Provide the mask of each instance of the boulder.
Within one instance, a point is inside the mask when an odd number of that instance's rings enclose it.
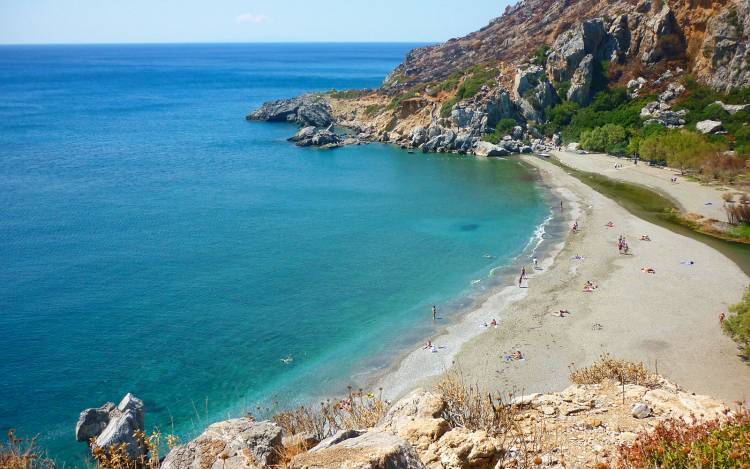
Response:
[[[571,80],[571,85],[568,91],[567,97],[569,101],[575,102],[581,105],[586,105],[590,102],[591,86],[593,81],[594,65],[594,59],[593,55],[589,54],[582,59]]]
[[[220,422],[209,426],[205,432],[195,439],[184,445],[177,446],[168,453],[161,465],[161,469],[244,469],[256,467],[265,467],[279,463],[279,456],[282,444],[282,429],[275,424],[267,421],[255,422],[247,418],[240,418]]]
[[[648,418],[652,413],[652,409],[645,403],[641,402],[634,405],[631,410],[631,413],[634,418],[641,419]]]
[[[441,415],[445,407],[444,401],[438,396],[422,389],[417,389],[393,405],[381,421],[378,428],[395,434],[404,438],[419,451],[424,451],[432,443],[438,440],[449,428],[448,423]]]
[[[131,459],[136,460],[146,452],[147,450],[135,436],[136,431],[144,429],[138,425],[138,418],[134,410],[128,409],[123,413],[112,418],[105,429],[96,438],[93,444],[95,446],[106,449],[114,445],[126,444],[128,454]]]
[[[686,88],[680,83],[673,82],[668,85],[666,90],[659,95],[659,101],[664,102],[668,102],[681,95],[685,92]]]
[[[289,464],[290,469],[346,468],[351,469],[421,469],[425,467],[414,449],[405,439],[388,432],[373,430],[355,437],[345,439],[335,444],[322,448],[317,447],[308,452],[297,455]]]
[[[729,409],[722,403],[707,396],[690,394],[682,391],[674,391],[663,389],[655,389],[647,392],[643,397],[642,402],[652,407],[654,415],[664,416],[670,418],[678,418],[690,423],[717,418],[726,414]]]
[[[115,404],[110,402],[98,408],[92,408],[86,409],[80,413],[79,419],[76,425],[76,440],[80,442],[87,442],[99,435],[108,425],[110,418],[110,414],[115,408]]]
[[[295,98],[272,101],[264,103],[261,107],[247,116],[247,120],[257,120],[273,122],[292,122],[300,124],[304,126],[325,127],[331,125],[334,121],[332,115],[330,106],[326,99],[319,95],[307,94]]]
[[[723,110],[724,110],[730,114],[733,115],[740,111],[750,113],[750,104],[742,104],[736,105],[726,104],[721,101],[716,101],[714,104],[721,106]]]
[[[696,130],[704,134],[713,133],[717,132],[717,131],[721,130],[722,126],[722,122],[718,121],[709,120],[705,120],[696,123]]]
[[[326,129],[322,129],[312,126],[308,126],[301,129],[293,136],[287,139],[292,142],[295,142],[297,146],[305,147],[310,146],[315,146],[325,148],[335,148],[341,146],[344,141],[341,136],[334,132],[331,127]]]
[[[422,456],[423,462],[429,467],[440,467],[444,469],[493,469],[503,455],[502,443],[499,439],[489,436],[485,431],[477,431],[473,432],[464,428],[455,428],[445,434],[436,442],[432,444]]]
[[[510,154],[510,152],[504,148],[500,146],[484,141],[480,141],[475,144],[474,150],[474,154],[478,156],[491,157],[506,156]]]

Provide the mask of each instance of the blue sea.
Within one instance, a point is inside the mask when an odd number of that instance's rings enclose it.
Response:
[[[244,116],[263,102],[317,90],[376,87],[416,44],[21,46],[0,46],[0,407],[0,426],[27,436],[40,435],[40,444],[67,466],[82,466],[86,447],[73,439],[79,411],[133,393],[147,402],[147,425],[188,438],[211,422],[248,411],[304,403],[366,384],[369,377],[388,368],[399,354],[433,334],[492,283],[492,270],[509,264],[524,251],[550,210],[530,171],[514,160],[482,160],[467,156],[423,154],[377,144],[328,151],[296,147],[285,140],[295,131],[294,125],[247,122]],[[433,326],[430,310],[437,303],[444,319]]]

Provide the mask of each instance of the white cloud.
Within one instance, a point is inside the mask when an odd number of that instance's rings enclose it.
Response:
[[[250,23],[259,24],[269,22],[271,18],[263,14],[245,13],[237,16],[234,20],[238,23]]]

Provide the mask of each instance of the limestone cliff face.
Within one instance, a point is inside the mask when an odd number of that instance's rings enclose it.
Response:
[[[384,88],[393,92],[419,84],[443,80],[457,70],[463,70],[478,64],[499,62],[504,70],[511,71],[527,60],[531,52],[544,45],[567,46],[558,52],[558,73],[552,78],[562,81],[571,79],[578,63],[591,53],[599,54],[593,58],[611,60],[627,64],[632,76],[643,67],[665,61],[676,61],[699,78],[723,90],[750,82],[750,50],[747,45],[750,34],[750,4],[746,0],[526,0],[507,8],[504,14],[477,32],[442,44],[415,49],[387,79]],[[504,82],[508,86],[512,79],[512,72]],[[562,60],[568,61],[561,73]]]
[[[251,115],[251,119],[294,120],[308,127],[312,119],[347,127],[355,132],[342,144],[381,141],[429,152],[451,152],[498,156],[521,151],[546,151],[550,145],[559,145],[560,136],[545,140],[537,125],[546,121],[548,109],[565,99],[586,106],[597,92],[608,85],[626,86],[632,95],[649,91],[665,97],[652,121],[673,127],[684,125],[682,117],[669,110],[680,76],[687,73],[721,91],[750,84],[750,0],[522,0],[479,31],[441,44],[416,49],[409,53],[404,62],[389,75],[380,89],[338,96],[334,94],[269,103]],[[483,141],[502,119],[514,119],[520,127],[506,130],[508,135],[495,135],[493,145]]]

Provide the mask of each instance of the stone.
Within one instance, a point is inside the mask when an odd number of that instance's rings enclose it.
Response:
[[[491,157],[507,156],[511,153],[504,148],[500,146],[484,141],[480,141],[475,144],[474,150],[474,154],[478,156]]]
[[[343,468],[352,469],[421,469],[425,467],[414,449],[406,440],[391,433],[373,430],[326,447],[298,455],[293,458],[288,467],[292,469]]]
[[[648,418],[652,413],[652,409],[645,403],[641,402],[634,405],[631,410],[631,413],[634,418],[641,419]]]
[[[721,101],[716,101],[714,104],[721,106],[723,110],[724,110],[730,114],[733,115],[740,111],[750,113],[750,104],[740,104],[736,105],[726,104]]]
[[[720,417],[726,413],[729,409],[722,403],[715,400],[708,396],[691,394],[680,391],[672,391],[664,389],[655,389],[647,392],[643,397],[643,402],[648,404],[653,410],[655,414],[672,418],[678,418],[690,423],[697,421],[708,420]]]
[[[86,409],[80,413],[79,419],[76,425],[76,440],[80,442],[87,442],[99,435],[108,425],[110,418],[110,414],[115,408],[115,404],[110,402],[98,408],[92,408]]]
[[[272,101],[264,103],[261,107],[247,116],[247,120],[257,120],[273,122],[292,122],[300,124],[304,126],[327,127],[334,123],[331,109],[329,104],[326,99],[319,95],[307,94],[295,98]]]
[[[144,429],[138,426],[138,418],[134,410],[129,409],[125,412],[111,418],[106,428],[96,438],[93,444],[95,446],[106,449],[114,445],[126,444],[129,457],[134,460],[138,459],[141,455],[145,454],[146,450],[135,436],[136,431]]]
[[[718,121],[709,120],[705,120],[696,123],[696,130],[704,134],[714,133],[722,129],[722,122]]]
[[[341,146],[345,140],[332,130],[332,126],[326,129],[322,129],[312,126],[308,126],[301,129],[293,136],[288,139],[288,141],[295,142],[297,146],[305,147],[310,146],[315,146],[325,148],[335,148]]]
[[[416,389],[391,407],[379,424],[377,428],[384,431],[388,431],[404,438],[419,451],[424,451],[432,443],[440,438],[449,428],[448,422],[441,416],[446,404],[438,395],[423,389]]]
[[[670,101],[683,94],[687,90],[683,85],[679,83],[674,82],[669,84],[666,90],[659,95],[659,101],[664,102]]]
[[[478,431],[472,432],[468,429],[458,427],[448,432],[439,440],[431,445],[426,452],[422,454],[422,459],[428,467],[440,467],[444,469],[485,468],[493,468],[504,454],[501,441],[496,438],[489,436],[485,431]]]
[[[205,432],[195,439],[184,445],[177,446],[168,453],[161,465],[161,469],[243,469],[257,467],[265,467],[279,463],[279,456],[282,444],[282,429],[275,424],[267,421],[255,422],[247,418],[239,418],[216,423],[208,427]]]

